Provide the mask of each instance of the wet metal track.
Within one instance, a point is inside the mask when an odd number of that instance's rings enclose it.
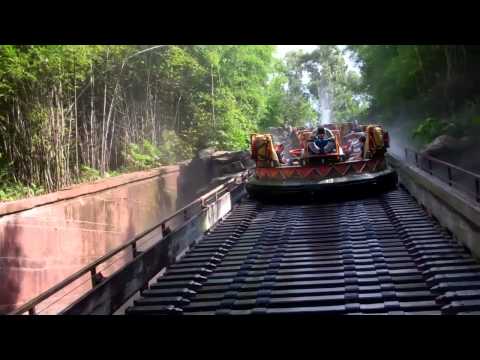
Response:
[[[126,310],[126,314],[269,314],[292,313],[345,314],[455,314],[480,313],[480,263],[438,226],[406,191],[398,189],[374,197],[323,204],[315,203],[301,205],[268,204],[246,199],[238,206],[177,263],[168,268],[164,276],[142,293],[142,297]]]

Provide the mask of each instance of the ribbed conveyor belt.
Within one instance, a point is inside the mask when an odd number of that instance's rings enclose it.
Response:
[[[296,205],[266,205],[247,200],[239,206],[178,263],[170,267],[164,276],[142,293],[142,298],[127,310],[127,314],[253,314],[295,313],[354,314],[373,313],[396,314],[418,314],[467,313],[480,311],[480,264],[476,261],[432,220],[407,193],[400,189],[373,198],[326,204]]]

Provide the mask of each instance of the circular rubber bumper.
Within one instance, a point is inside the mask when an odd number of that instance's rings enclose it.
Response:
[[[387,191],[396,187],[398,182],[398,178],[397,174],[392,168],[374,173],[366,173],[335,178],[331,178],[315,182],[309,181],[264,181],[254,178],[250,179],[246,185],[246,190],[251,197],[261,199],[280,199],[288,197],[316,197],[320,196],[325,198],[355,195]]]

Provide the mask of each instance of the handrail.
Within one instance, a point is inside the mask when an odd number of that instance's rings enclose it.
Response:
[[[420,156],[421,157],[443,165],[465,173],[473,177],[478,178],[480,179],[480,174],[477,174],[465,169],[459,167],[453,164],[444,161],[433,157],[427,154],[419,154],[414,150],[406,148],[405,150],[407,154],[407,152],[411,152]]]
[[[432,163],[439,164],[447,168],[448,184],[453,187],[455,187],[454,185],[459,183],[453,181],[452,170],[453,169],[461,173],[465,174],[474,179],[475,186],[475,190],[470,192],[472,195],[475,194],[476,201],[480,203],[480,175],[468,170],[459,167],[439,159],[437,159],[427,154],[420,154],[414,150],[405,147],[405,158],[406,162],[409,162],[409,153],[413,154],[415,158],[415,162],[416,166],[425,171],[445,182],[443,178],[436,173],[435,175],[432,167]],[[424,159],[428,161],[428,169],[425,169],[423,165],[419,160],[421,160]],[[469,192],[469,190],[463,189],[459,189],[460,191]],[[458,185],[456,188],[458,189]]]
[[[128,247],[132,247],[133,259],[139,254],[136,247],[138,241],[144,238],[144,237],[160,227],[162,228],[162,235],[165,231],[165,224],[179,215],[184,214],[193,206],[200,204],[202,209],[207,206],[206,201],[214,195],[216,200],[220,192],[224,190],[229,190],[229,186],[236,182],[237,178],[230,178],[230,179],[178,210],[173,214],[165,218],[159,223],[138,235],[133,239],[122,245],[110,251],[93,262],[87,265],[65,279],[26,303],[17,309],[11,312],[10,315],[20,315],[26,312],[30,315],[35,315],[35,307],[39,304],[75,281],[87,273],[91,273],[92,288],[97,285],[96,274],[97,276],[96,268],[100,265]],[[242,173],[242,180],[244,180],[246,175]]]

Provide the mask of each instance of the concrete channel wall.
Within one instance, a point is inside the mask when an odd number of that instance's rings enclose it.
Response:
[[[217,184],[221,175],[225,173],[242,170],[249,165],[245,154],[220,153],[215,159],[209,152],[206,156],[182,164],[128,174],[87,184],[74,186],[69,189],[33,198],[0,204],[0,314],[11,311],[30,300],[101,256],[155,225]],[[56,313],[91,288],[89,276],[79,279],[56,295],[38,306],[37,311],[43,314]],[[104,276],[109,275],[125,264],[132,257],[128,250],[117,255],[98,269]],[[162,237],[160,230],[150,234],[140,246],[149,246],[148,242]]]
[[[465,246],[478,258],[480,258],[480,204],[465,194],[451,187],[444,182],[420,169],[406,163],[394,156],[388,155],[388,163],[397,171],[400,183],[420,204],[424,206],[428,213],[435,218],[444,227],[448,229],[459,242]]]

